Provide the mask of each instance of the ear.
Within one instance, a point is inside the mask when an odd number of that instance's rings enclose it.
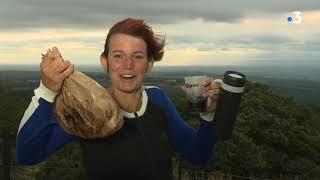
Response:
[[[147,72],[150,72],[152,70],[154,62],[155,61],[151,60],[148,62],[148,67]]]
[[[107,58],[104,54],[103,52],[100,57],[100,62],[102,66],[106,72],[109,72],[109,67]]]

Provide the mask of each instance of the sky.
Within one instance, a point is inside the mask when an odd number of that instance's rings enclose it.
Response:
[[[41,53],[45,53],[47,49],[55,46],[59,48],[64,59],[69,60],[76,65],[99,65],[99,57],[103,49],[105,38],[110,27],[115,23],[128,17],[144,19],[153,29],[156,33],[166,36],[165,54],[163,60],[155,65],[164,66],[201,65],[205,66],[259,64],[271,63],[280,64],[320,64],[320,0],[240,0],[236,1],[226,0],[163,0],[159,1],[149,0],[119,0],[115,1],[85,0],[6,0],[2,0],[0,8],[0,66],[4,64],[39,64],[41,60]],[[297,24],[292,22],[301,19],[301,23]],[[294,12],[301,12],[300,18]],[[291,22],[287,21],[289,17],[293,18]]]

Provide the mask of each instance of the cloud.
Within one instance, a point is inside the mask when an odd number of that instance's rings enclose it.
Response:
[[[99,64],[98,58],[103,46],[107,31],[117,21],[127,17],[136,17],[144,18],[154,29],[158,33],[166,35],[166,53],[161,65],[215,65],[243,63],[247,61],[300,61],[304,60],[313,61],[319,61],[320,55],[320,42],[318,38],[320,34],[320,3],[316,0],[295,1],[289,0],[278,1],[274,0],[266,1],[247,0],[235,1],[202,0],[198,1],[190,0],[165,0],[161,1],[141,0],[93,1],[77,0],[58,0],[54,1],[44,0],[30,0],[26,1],[10,0],[1,3],[0,12],[0,63],[13,63],[38,64],[40,53],[53,46],[58,46],[66,57],[76,64]],[[285,18],[292,15],[292,11],[301,11],[303,19],[301,25],[289,24]]]
[[[119,0],[115,1],[85,0],[58,0],[54,1],[46,0],[30,0],[26,1],[14,0],[8,0],[1,3],[0,12],[0,29],[38,28],[43,27],[62,27],[95,28],[106,28],[115,22],[126,17],[140,17],[145,19],[149,22],[160,24],[171,24],[197,18],[212,22],[235,22],[245,17],[252,16],[263,13],[267,16],[274,13],[284,13],[294,11],[307,11],[320,9],[320,3],[316,0],[306,0],[302,1],[282,0],[283,1],[275,0],[264,1],[248,0],[236,1],[228,0],[223,1],[215,0],[165,0],[161,1],[143,0]]]

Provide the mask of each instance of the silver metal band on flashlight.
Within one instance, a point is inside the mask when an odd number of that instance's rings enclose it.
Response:
[[[227,84],[226,84],[220,79],[216,79],[213,81],[221,83],[221,87],[225,90],[233,93],[242,93],[244,91],[244,87],[237,87],[231,86]]]
[[[221,85],[222,88],[227,91],[234,93],[242,93],[244,91],[244,87],[237,87],[231,86],[222,82]]]

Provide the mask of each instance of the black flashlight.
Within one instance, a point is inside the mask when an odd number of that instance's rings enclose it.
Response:
[[[242,93],[243,93],[246,79],[246,77],[244,74],[234,71],[225,71],[223,80],[221,83],[221,91],[217,106],[214,117],[214,126],[213,131],[216,136],[219,140],[227,140],[232,134],[233,129],[237,114],[239,109]]]

